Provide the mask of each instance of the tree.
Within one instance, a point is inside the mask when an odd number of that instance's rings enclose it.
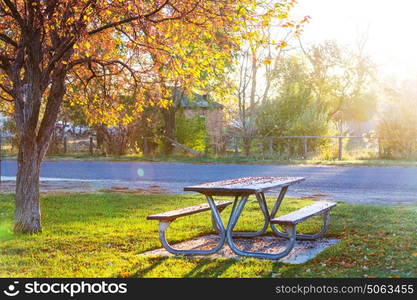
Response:
[[[66,94],[69,101],[81,107],[81,112],[89,125],[97,128],[99,134],[108,145],[106,153],[111,154],[113,145],[120,149],[113,154],[125,154],[127,143],[126,137],[136,131],[133,123],[143,124],[143,122],[137,122],[146,108],[149,112],[150,107],[158,107],[163,118],[164,128],[160,133],[164,144],[163,150],[166,155],[171,154],[173,147],[171,141],[176,139],[175,132],[175,114],[183,94],[191,94],[190,91],[196,89],[204,93],[218,93],[223,82],[222,77],[233,61],[232,53],[237,47],[235,38],[227,34],[224,28],[214,27],[208,30],[203,26],[187,28],[175,26],[169,29],[170,33],[159,37],[169,44],[165,52],[152,58],[152,62],[159,61],[158,66],[148,66],[147,68],[152,70],[146,72],[146,81],[140,81],[140,90],[141,100],[137,102],[138,95],[125,96],[135,87],[128,84],[128,74],[121,73],[104,65],[90,66],[88,72],[76,70],[70,74],[77,84],[71,87],[71,92]],[[140,54],[129,59],[137,64],[144,65],[148,64]],[[175,53],[174,59],[168,54],[167,50]],[[118,56],[125,56],[125,51],[119,51]],[[164,60],[160,55],[165,55]],[[125,30],[121,34],[126,35]]]
[[[394,83],[391,81],[383,85],[382,93],[385,101],[380,116],[377,128],[378,137],[380,138],[380,153],[383,158],[394,159],[417,159],[417,112],[414,108],[417,104],[417,94],[416,81],[411,78],[400,83]]]
[[[375,84],[375,66],[365,52],[365,47],[366,39],[363,42],[359,43],[357,52],[350,49],[343,48],[334,41],[326,41],[320,44],[313,45],[308,49],[304,49],[300,41],[300,47],[305,56],[310,64],[311,74],[311,79],[313,83],[314,94],[321,107],[326,110],[329,120],[335,121],[338,126],[339,134],[346,134],[346,123],[352,121],[368,121],[376,110],[376,106],[377,98],[374,90]]]
[[[376,111],[376,97],[374,91],[374,68],[372,63],[364,53],[363,46],[356,52],[349,49],[345,49],[332,41],[328,41],[321,44],[317,44],[305,49],[300,42],[301,53],[295,51],[291,53],[282,55],[268,72],[268,87],[273,90],[258,109],[256,128],[262,135],[290,136],[301,135],[323,135],[336,134],[334,128],[338,128],[339,134],[347,134],[344,124],[354,121],[368,121]],[[320,145],[309,140],[309,149]]]
[[[162,0],[149,1],[45,0],[0,0],[0,98],[6,102],[7,109],[13,112],[19,139],[18,167],[16,183],[16,191],[15,232],[34,233],[41,231],[41,217],[39,201],[39,179],[40,165],[48,147],[58,114],[69,84],[74,80],[82,80],[88,85],[89,78],[105,77],[117,74],[125,77],[130,76],[130,81],[121,87],[125,90],[129,90],[135,99],[143,99],[146,92],[153,89],[145,88],[154,80],[153,69],[163,70],[169,64],[179,73],[185,69],[194,71],[198,70],[192,58],[188,59],[181,46],[181,42],[188,42],[186,34],[194,32],[204,34],[213,39],[234,38],[230,33],[238,30],[240,20],[235,18],[237,10],[257,2],[245,0],[240,1]],[[106,106],[106,99],[95,98],[93,100]],[[222,49],[224,55],[229,55],[231,47]],[[188,76],[187,81],[193,81],[194,77]],[[154,91],[161,96],[163,90]],[[106,118],[102,114],[99,118]]]
[[[309,21],[309,17],[307,16],[297,21],[291,20],[289,16],[290,11],[295,6],[295,1],[289,0],[274,4],[272,7],[266,4],[260,8],[266,12],[261,18],[252,19],[248,18],[247,25],[244,29],[244,44],[241,50],[238,54],[239,62],[235,82],[235,95],[237,99],[238,109],[237,118],[240,125],[240,134],[244,136],[244,149],[247,156],[249,155],[252,141],[252,136],[256,134],[257,129],[256,124],[256,120],[259,107],[264,104],[269,95],[272,79],[272,70],[280,61],[284,50],[287,46],[290,39],[297,36],[302,32],[303,24]]]
[[[311,136],[326,135],[330,133],[331,124],[327,116],[326,109],[323,108],[314,93],[314,84],[308,66],[304,60],[298,56],[284,56],[271,75],[273,85],[277,85],[277,94],[273,96],[271,95],[264,104],[260,106],[257,116],[256,123],[259,133],[264,136]],[[294,140],[278,139],[274,139],[274,147],[281,153],[290,148],[291,155],[296,153],[300,154],[304,153],[303,145]],[[318,140],[310,140],[308,149],[313,150],[320,145]]]

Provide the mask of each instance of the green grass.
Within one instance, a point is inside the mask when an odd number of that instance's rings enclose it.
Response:
[[[167,258],[137,256],[141,252],[161,247],[157,232],[157,222],[144,220],[147,215],[203,202],[201,197],[193,195],[64,194],[42,195],[43,223],[43,233],[36,235],[15,235],[11,232],[13,213],[13,195],[0,195],[0,277],[240,277],[362,277],[366,276],[389,277],[417,277],[417,206],[391,207],[355,205],[341,203],[333,210],[332,223],[327,236],[341,239],[340,243],[324,251],[314,259],[300,265],[293,265],[262,260],[244,258],[239,260],[225,259]],[[211,232],[209,212],[177,220],[170,228],[169,239],[175,242]],[[250,202],[238,225],[237,230],[252,230],[261,226],[262,218],[255,202]],[[305,200],[285,199],[281,214],[303,206],[311,202]],[[311,232],[319,227],[318,219],[301,224],[300,231]],[[224,213],[230,212],[229,207]]]
[[[348,166],[373,166],[388,167],[392,166],[409,167],[417,167],[417,160],[399,160],[375,159],[351,159],[349,158],[341,160],[309,159],[304,160],[300,159],[267,158],[255,157],[190,157],[180,156],[158,157],[147,157],[137,154],[118,156],[92,156],[88,154],[69,154],[67,155],[49,155],[44,159],[53,161],[62,160],[100,161],[132,161],[155,162],[174,162],[185,163],[208,164],[261,164],[284,165],[325,165]],[[16,156],[10,155],[4,157],[10,159],[16,159]]]

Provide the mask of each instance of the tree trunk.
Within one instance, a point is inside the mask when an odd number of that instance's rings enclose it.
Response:
[[[16,96],[14,104],[15,110],[14,114],[19,134],[19,139],[18,168],[16,180],[16,198],[15,221],[14,231],[17,233],[36,233],[41,231],[41,218],[39,198],[39,185],[40,165],[50,143],[52,135],[65,91],[65,76],[66,74],[64,69],[56,69],[52,75],[51,82],[45,108],[41,122],[39,124],[39,116],[43,91],[40,86],[39,79],[39,72],[31,72],[38,75],[33,77],[28,76],[27,83],[22,86]]]
[[[164,122],[165,136],[173,140],[176,140],[176,110],[174,106],[174,105],[167,109],[163,109],[162,111]],[[171,155],[173,151],[174,147],[171,142],[167,139],[164,139],[163,151],[165,155]]]
[[[250,156],[251,152],[252,137],[244,137],[244,142],[243,149],[244,147],[245,156],[248,157]]]
[[[22,140],[19,147],[18,160],[18,169],[16,181],[16,197],[15,222],[14,231],[17,233],[36,233],[41,231],[41,218],[39,198],[39,184],[40,166],[39,153],[35,141],[27,142]]]

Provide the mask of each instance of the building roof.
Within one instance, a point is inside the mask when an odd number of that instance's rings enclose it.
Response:
[[[179,88],[175,88],[173,92],[173,96],[174,102],[178,107],[187,108],[194,108],[213,109],[218,108],[223,110],[223,105],[217,102],[211,100],[208,94],[203,95],[196,93],[188,93],[183,90]]]

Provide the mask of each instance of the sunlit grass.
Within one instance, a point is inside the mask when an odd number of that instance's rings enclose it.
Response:
[[[325,165],[348,166],[376,166],[387,167],[391,166],[412,167],[417,167],[417,160],[397,160],[381,159],[356,155],[357,156],[347,155],[342,160],[332,159],[323,159],[319,157],[307,159],[296,159],[277,157],[272,158],[264,157],[207,157],[185,157],[181,156],[159,157],[148,157],[138,154],[134,154],[119,156],[90,156],[89,154],[82,153],[78,154],[58,155],[51,155],[46,157],[46,160],[57,160],[62,161],[66,160],[109,161],[127,161],[150,162],[169,162],[205,164],[262,164],[285,165]],[[15,156],[8,156],[8,159],[15,159]]]
[[[165,195],[83,194],[53,195],[42,196],[43,222],[44,230],[42,234],[29,236],[22,235],[16,236],[11,232],[13,213],[13,195],[0,195],[0,277],[269,277],[273,276],[292,277],[337,277],[390,276],[417,277],[417,207],[390,207],[341,204],[333,210],[332,223],[327,236],[342,239],[339,244],[326,250],[313,260],[301,265],[295,265],[245,258],[240,260],[224,259],[167,258],[137,256],[142,252],[161,247],[157,231],[157,222],[145,220],[147,215],[204,202],[201,196],[189,195]],[[173,224],[169,234],[170,241],[175,242],[212,232],[208,212],[180,219]],[[256,203],[250,202],[236,230],[252,230],[261,226],[262,218]],[[281,214],[308,204],[309,200],[285,199]],[[319,220],[313,220],[300,225],[300,231],[310,232],[319,228]],[[229,208],[223,214],[230,212]]]

